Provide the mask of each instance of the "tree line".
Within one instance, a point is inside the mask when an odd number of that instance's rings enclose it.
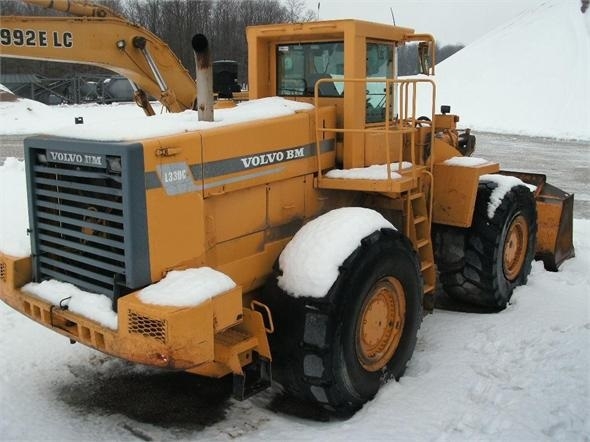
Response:
[[[198,32],[204,34],[209,39],[214,60],[235,60],[239,66],[239,82],[246,82],[248,64],[245,28],[250,25],[289,22],[302,22],[315,20],[315,12],[305,8],[304,0],[120,0],[97,0],[93,1],[108,7],[132,22],[142,25],[166,42],[194,77],[194,58],[191,46],[191,37]],[[0,58],[0,73],[35,73],[50,77],[60,77],[75,73],[88,74],[105,74],[109,72],[96,67],[37,61]],[[48,10],[12,0],[0,0],[0,15],[56,16],[65,14],[52,10]],[[399,71],[403,76],[417,73],[417,57],[415,48],[410,45],[401,48],[399,59]],[[461,46],[437,47],[437,61],[440,61],[463,47]]]

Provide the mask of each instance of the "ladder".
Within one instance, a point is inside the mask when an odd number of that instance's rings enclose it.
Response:
[[[407,207],[406,234],[411,240],[418,255],[420,263],[420,268],[423,278],[424,284],[425,308],[428,308],[426,298],[433,298],[436,286],[436,270],[434,262],[434,255],[431,237],[428,208],[426,201],[426,195],[421,191],[409,192],[407,195]]]

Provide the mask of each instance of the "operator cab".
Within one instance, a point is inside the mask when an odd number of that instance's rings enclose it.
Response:
[[[389,132],[393,127],[414,126],[417,119],[415,106],[416,84],[410,86],[397,78],[397,48],[408,42],[424,42],[423,59],[433,59],[434,42],[432,36],[415,34],[412,29],[355,20],[337,20],[333,21],[259,26],[248,28],[249,66],[249,94],[251,99],[273,96],[280,96],[297,101],[305,101],[321,106],[332,106],[336,109],[337,133],[337,164],[345,168],[364,167],[385,162],[384,143],[393,151],[399,151],[404,142],[402,133],[386,137],[384,132],[376,133],[377,129],[386,127]],[[434,93],[432,83],[428,82],[429,93]],[[423,73],[433,73],[430,67]]]

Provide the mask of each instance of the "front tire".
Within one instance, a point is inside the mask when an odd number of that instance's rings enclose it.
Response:
[[[526,284],[535,252],[537,224],[536,207],[533,193],[525,186],[519,184],[506,193],[490,220],[487,208],[493,191],[498,183],[482,181],[479,186],[471,229],[464,233],[464,254],[460,265],[439,266],[443,288],[447,294],[458,301],[496,310],[504,309],[512,296],[515,287]],[[439,254],[445,254],[445,249],[440,249]],[[455,256],[453,262],[458,262]]]
[[[273,375],[289,394],[302,400],[319,403],[329,410],[347,414],[355,411],[374,396],[383,382],[401,377],[414,350],[422,317],[422,280],[415,252],[407,239],[398,232],[390,229],[382,229],[363,239],[360,246],[341,265],[339,277],[324,298],[293,297],[281,292],[264,300],[272,308],[276,331],[270,338],[273,355]]]

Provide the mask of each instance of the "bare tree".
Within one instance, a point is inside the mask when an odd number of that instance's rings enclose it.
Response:
[[[292,23],[312,21],[314,20],[316,15],[314,11],[307,8],[304,0],[285,0],[286,7],[288,12],[288,21]]]

